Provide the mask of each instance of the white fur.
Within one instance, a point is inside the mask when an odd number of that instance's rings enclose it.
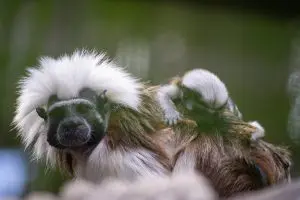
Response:
[[[225,104],[227,102],[228,98],[228,92],[226,87],[224,83],[214,74],[206,70],[202,69],[195,69],[188,72],[183,76],[182,81],[182,85],[188,88],[197,92],[201,95],[203,100],[209,104],[212,108],[219,108]]]
[[[63,199],[90,200],[151,200],[173,200],[177,199],[194,200],[213,200],[218,199],[217,195],[208,179],[204,175],[193,172],[185,173],[187,172],[169,176],[142,177],[135,181],[130,181],[122,179],[113,179],[107,180],[99,184],[91,184],[81,180],[74,181],[67,184],[63,189],[59,196]]]
[[[57,59],[46,57],[41,58],[38,67],[28,69],[28,74],[20,83],[16,112],[13,122],[16,126],[26,146],[30,144],[37,138],[34,148],[37,159],[47,155],[50,157],[51,148],[47,143],[45,138],[46,130],[44,126],[44,121],[37,114],[35,110],[38,106],[45,107],[51,95],[55,95],[62,100],[68,100],[78,97],[78,93],[84,88],[88,88],[94,90],[97,94],[101,94],[105,89],[109,101],[126,106],[133,109],[137,110],[140,103],[140,89],[142,85],[122,68],[111,62],[106,59],[104,54],[99,54],[95,52],[82,51],[76,51],[71,55],[65,55]]]
[[[138,177],[160,175],[160,176],[168,174],[168,172],[165,167],[160,164],[153,153],[141,147],[133,149],[123,147],[119,147],[113,150],[109,148],[104,138],[93,151],[91,155],[85,160],[81,158],[76,160],[82,160],[82,163],[77,163],[77,168],[75,169],[77,178],[78,177],[84,178],[90,181],[97,182],[104,180],[105,178],[112,177],[119,178],[127,180],[133,180]]]
[[[257,128],[257,131],[253,133],[252,134],[251,139],[254,140],[254,141],[264,137],[265,135],[265,131],[263,127],[256,121],[251,121],[253,122],[249,122],[249,124]]]
[[[226,104],[229,98],[227,89],[225,85],[217,76],[210,72],[206,70],[202,69],[195,69],[186,73],[182,78],[182,86],[186,87],[200,94],[203,100],[212,108],[216,109]],[[182,117],[180,113],[177,110],[172,100],[179,98],[182,93],[177,85],[173,84],[168,84],[170,85],[165,85],[160,87],[157,93],[157,100],[162,109],[164,113],[164,118],[166,123],[170,125],[176,124]],[[189,104],[187,104],[187,109],[192,109],[192,107],[189,107]]]
[[[53,110],[54,108],[63,107],[63,106],[75,104],[75,105],[82,104],[88,105],[92,107],[94,107],[96,106],[89,101],[90,100],[82,99],[73,99],[69,100],[64,100],[57,102],[56,102],[48,107],[48,110]]]
[[[187,172],[191,172],[195,170],[195,168],[196,162],[195,157],[192,153],[185,151],[184,152],[176,161],[176,163],[174,167],[173,172],[175,174]]]
[[[172,103],[172,99],[178,98],[180,95],[180,91],[177,85],[173,84],[169,84],[171,85],[165,85],[160,87],[157,93],[157,100],[162,109],[164,113],[164,118],[166,123],[170,125],[178,123],[176,122],[181,119],[180,113],[177,111],[175,106],[173,102]]]

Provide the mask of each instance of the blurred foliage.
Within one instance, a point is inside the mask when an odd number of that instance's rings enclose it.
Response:
[[[166,82],[170,77],[181,74],[187,70],[198,67],[209,69],[219,75],[222,80],[226,83],[232,96],[247,120],[257,120],[261,122],[267,131],[267,140],[271,142],[290,146],[295,156],[300,150],[289,138],[287,132],[287,118],[289,111],[289,104],[286,88],[289,69],[291,45],[297,34],[297,27],[298,23],[296,15],[280,15],[281,9],[274,8],[276,15],[269,15],[253,6],[252,11],[246,10],[241,7],[208,5],[189,1],[184,2],[162,1],[81,1],[77,0],[67,1],[0,0],[0,77],[1,96],[0,117],[1,133],[0,146],[16,146],[20,144],[10,126],[14,110],[16,84],[20,77],[25,74],[26,67],[36,65],[38,57],[45,55],[54,56],[71,52],[76,48],[85,47],[89,49],[94,48],[108,52],[109,56],[114,57],[132,73],[146,80],[150,80],[156,84]],[[35,189],[56,191],[63,178],[56,172],[50,170],[47,174],[41,165],[36,179],[28,185],[29,190]],[[300,159],[294,156],[295,165],[294,176],[298,174]]]

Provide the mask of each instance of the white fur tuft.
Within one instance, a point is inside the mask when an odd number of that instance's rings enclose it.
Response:
[[[257,128],[257,131],[253,133],[252,134],[251,138],[254,142],[255,141],[259,139],[264,137],[265,135],[265,131],[263,127],[256,121],[251,121],[253,122],[249,122],[249,124]]]
[[[103,139],[97,146],[89,157],[86,161],[81,163],[78,161],[75,171],[77,177],[83,177],[87,180],[94,182],[98,182],[104,180],[109,177],[119,178],[127,180],[133,180],[137,177],[152,176],[162,176],[168,174],[168,170],[160,163],[159,163],[154,154],[150,151],[143,148],[121,148],[117,150],[113,150],[109,149],[106,139]]]
[[[227,102],[228,98],[228,92],[226,87],[224,83],[214,74],[206,70],[202,69],[195,69],[188,72],[183,76],[182,81],[182,85],[188,88],[197,92],[202,96],[203,100],[213,107],[214,108],[219,108],[225,104]]]
[[[16,112],[13,122],[18,129],[25,144],[27,146],[37,139],[35,146],[35,152],[37,157],[44,155],[49,155],[50,147],[46,142],[46,138],[40,139],[46,135],[43,120],[39,117],[35,111],[36,107],[46,105],[50,96],[55,95],[62,100],[76,98],[81,89],[88,88],[94,90],[98,95],[107,89],[106,95],[110,101],[137,110],[140,103],[140,90],[142,86],[137,79],[134,78],[122,68],[105,58],[105,54],[99,54],[95,52],[84,51],[76,51],[71,55],[65,55],[56,59],[48,57],[44,57],[40,59],[38,67],[28,69],[28,75],[20,81]]]

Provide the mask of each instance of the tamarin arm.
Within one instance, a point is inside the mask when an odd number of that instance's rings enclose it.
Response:
[[[170,125],[178,123],[176,122],[181,119],[181,116],[176,107],[173,101],[174,100],[180,97],[180,91],[179,87],[175,84],[168,84],[170,85],[165,85],[160,87],[157,93],[157,99],[164,113],[164,119],[166,123]]]

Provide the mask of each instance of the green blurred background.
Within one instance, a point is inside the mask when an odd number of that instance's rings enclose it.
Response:
[[[290,110],[289,99],[286,88],[289,74],[293,50],[292,45],[299,36],[299,10],[292,1],[215,1],[103,1],[56,0],[50,1],[0,0],[0,85],[1,89],[0,110],[0,147],[7,148],[13,147],[20,148],[20,143],[15,133],[10,126],[14,110],[16,81],[24,74],[26,66],[34,66],[37,62],[37,58],[44,55],[57,56],[63,53],[70,53],[76,48],[82,47],[106,51],[110,57],[115,57],[117,61],[137,76],[150,81],[155,84],[167,82],[170,77],[183,74],[186,70],[198,67],[209,69],[215,73],[226,83],[232,97],[238,105],[246,120],[258,120],[267,130],[266,140],[277,144],[288,145],[293,153],[294,164],[293,173],[294,177],[299,175],[300,158],[296,156],[300,152],[300,148],[290,139],[287,130],[288,115]],[[42,165],[31,167],[30,173],[33,178],[28,185],[28,190],[45,190],[56,191],[65,178],[60,176],[56,171],[48,170]]]

